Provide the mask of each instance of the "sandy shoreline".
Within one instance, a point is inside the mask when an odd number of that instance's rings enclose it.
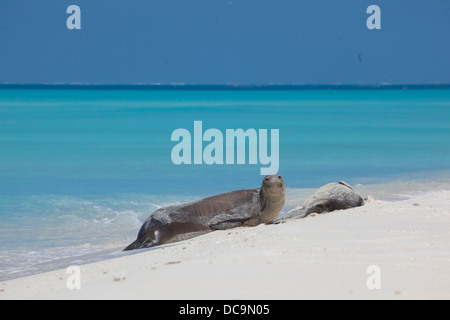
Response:
[[[149,250],[134,252],[117,258],[80,266],[81,274],[81,290],[69,290],[66,283],[69,276],[65,269],[7,281],[0,283],[0,299],[450,299],[450,191],[442,191],[399,202],[388,202],[374,201],[363,207],[315,216],[278,225],[262,225],[252,228],[244,228],[214,232],[194,239]],[[379,266],[381,289],[368,289],[367,281],[377,275],[367,273],[368,266]]]

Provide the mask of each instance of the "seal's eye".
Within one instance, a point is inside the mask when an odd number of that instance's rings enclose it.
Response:
[[[265,181],[269,181],[269,178],[266,178]]]
[[[279,176],[277,177],[280,179],[283,177]]]

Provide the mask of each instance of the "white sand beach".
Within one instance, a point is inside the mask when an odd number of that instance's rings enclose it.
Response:
[[[450,191],[440,191],[404,201],[394,202],[372,201],[362,207],[314,216],[277,225],[266,225],[215,232],[179,243],[167,245],[149,250],[137,250],[117,258],[80,266],[81,276],[81,288],[69,290],[67,286],[68,274],[65,269],[7,281],[0,283],[0,299],[348,299],[450,299]],[[379,281],[380,288],[369,288],[374,279]]]

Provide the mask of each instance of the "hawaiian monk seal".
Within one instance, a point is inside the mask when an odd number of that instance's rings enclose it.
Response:
[[[296,219],[303,218],[312,213],[319,213],[331,212],[337,210],[343,210],[364,205],[364,200],[354,191],[352,187],[345,182],[342,181],[338,183],[330,183],[320,188],[311,196],[305,201],[303,206],[300,206],[279,217],[270,223],[278,224],[276,223],[284,222],[289,219]]]
[[[269,175],[264,178],[261,187],[257,189],[241,190],[220,194],[197,201],[185,204],[171,206],[159,209],[153,212],[143,224],[135,241],[123,250],[123,251],[156,246],[169,242],[179,241],[212,231],[228,229],[241,226],[255,226],[262,223],[268,223],[278,216],[285,202],[286,189],[283,179],[280,175]]]

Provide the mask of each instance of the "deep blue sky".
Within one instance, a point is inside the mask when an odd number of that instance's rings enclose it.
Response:
[[[421,84],[450,83],[450,1],[446,0],[181,0],[70,0],[0,0],[0,83],[91,83],[124,84],[136,83],[239,84]],[[81,30],[68,30],[66,26],[66,9],[71,3],[81,7]],[[381,7],[382,30],[368,30],[366,9],[371,3]]]

